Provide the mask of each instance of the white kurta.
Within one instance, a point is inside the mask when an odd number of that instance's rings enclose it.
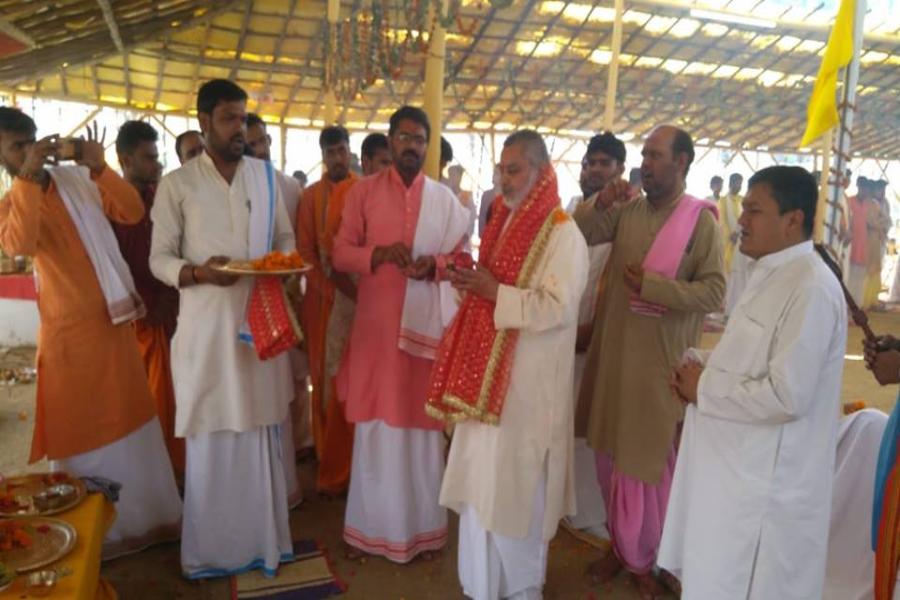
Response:
[[[888,303],[900,303],[900,257],[894,270],[894,279],[889,292]]]
[[[875,471],[882,438],[888,421],[888,415],[878,410],[866,409],[840,419],[837,448],[826,579],[823,600],[874,600],[874,586],[875,558],[871,542],[871,532]]]
[[[285,419],[293,391],[291,367],[287,353],[265,361],[259,360],[252,346],[238,341],[238,330],[243,320],[253,278],[243,277],[230,287],[207,285],[190,286],[180,290],[180,308],[176,332],[172,341],[171,360],[176,403],[176,435],[183,436],[227,430],[240,432],[263,426],[280,424]],[[179,272],[184,264],[200,264],[217,255],[238,259],[248,259],[249,196],[260,191],[250,189],[248,168],[260,168],[262,161],[244,157],[230,186],[217,171],[210,157],[205,153],[163,178],[158,189],[151,215],[154,224],[150,265],[155,276],[168,285],[178,287]],[[288,252],[295,250],[294,234],[281,197],[280,186],[275,185],[276,205],[273,247]]]
[[[521,289],[503,285],[499,288],[494,317],[497,329],[519,329],[506,400],[498,426],[466,421],[456,425],[440,496],[441,504],[459,512],[463,504],[470,505],[487,531],[513,538],[524,538],[528,535],[536,487],[545,468],[547,481],[542,536],[545,541],[553,537],[561,517],[575,512],[573,460],[573,432],[574,406],[571,399],[578,306],[585,284],[588,268],[587,246],[581,233],[571,220],[555,227],[527,288]]]
[[[837,425],[847,329],[846,309],[839,283],[807,241],[756,261],[746,289],[700,379],[697,405],[687,409],[658,561],[682,580],[684,600],[717,598],[770,600],[821,599],[825,575]]]
[[[753,261],[736,247],[732,259],[731,269],[726,285],[725,308],[724,313],[726,317],[730,317],[741,298],[746,288],[752,267]]]

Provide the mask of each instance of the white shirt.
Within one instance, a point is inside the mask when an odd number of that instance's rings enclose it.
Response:
[[[276,181],[281,189],[282,196],[292,230],[296,233],[296,225],[297,209],[300,201],[301,191],[301,186],[299,181],[293,177],[287,175],[281,171],[275,170]]]
[[[681,578],[684,600],[719,598],[773,600],[814,600],[823,595],[842,375],[847,332],[847,315],[842,292],[834,275],[815,252],[809,241],[757,260],[751,267],[749,283],[700,379],[697,404],[687,409],[659,556],[658,564]]]
[[[253,278],[245,276],[229,288],[205,284],[180,289],[180,308],[176,332],[172,341],[171,360],[176,403],[176,435],[183,436],[227,430],[240,432],[283,422],[293,392],[290,365],[286,354],[261,362],[252,347],[238,340],[238,330],[243,320]],[[263,161],[243,157],[230,186],[221,175],[210,157],[205,153],[163,178],[157,191],[151,215],[153,227],[150,267],[156,278],[177,288],[182,265],[200,265],[213,256],[226,256],[236,260],[249,258],[249,196],[269,191],[251,189],[249,168],[264,169]],[[273,247],[287,252],[295,250],[294,236],[283,201],[280,187],[275,185],[276,207]]]

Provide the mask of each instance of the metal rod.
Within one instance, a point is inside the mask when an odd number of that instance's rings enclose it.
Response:
[[[604,113],[604,128],[608,131],[613,131],[614,125],[616,100],[618,81],[618,76],[619,60],[621,51],[623,28],[624,0],[615,0],[615,17],[613,25],[612,50],[612,54],[610,62],[608,66],[608,73],[606,103]]]

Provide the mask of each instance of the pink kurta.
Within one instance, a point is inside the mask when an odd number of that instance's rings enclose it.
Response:
[[[346,418],[353,423],[381,420],[394,427],[440,430],[444,424],[426,415],[424,407],[433,361],[413,356],[397,348],[407,279],[394,264],[383,264],[373,273],[371,269],[372,254],[376,246],[388,246],[400,242],[412,249],[421,203],[425,176],[420,174],[408,189],[396,169],[391,167],[375,175],[359,180],[347,194],[341,225],[334,242],[333,267],[341,272],[360,274],[356,312],[350,338],[337,377],[338,398],[346,404]],[[443,257],[438,257],[438,265],[444,264]]]

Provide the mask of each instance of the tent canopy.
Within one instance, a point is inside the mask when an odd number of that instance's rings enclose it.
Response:
[[[0,1],[0,85],[7,91],[157,112],[192,113],[197,86],[207,79],[222,77],[233,79],[251,94],[250,108],[269,121],[302,126],[321,125],[325,87],[336,90],[339,120],[355,130],[384,125],[390,113],[401,103],[420,103],[429,33],[435,22],[428,9],[437,0],[343,0],[338,26],[328,26],[325,1],[233,0],[213,3],[197,0],[110,0]],[[614,131],[640,137],[661,121],[682,125],[699,141],[731,148],[795,152],[805,124],[807,102],[836,8],[835,0],[806,9],[803,1],[769,0],[748,1],[628,0],[625,6]],[[614,15],[612,5],[552,0],[496,1],[450,1],[445,78],[445,129],[507,131],[519,126],[537,126],[564,134],[598,130],[602,124]],[[886,5],[867,18],[853,147],[865,157],[900,160],[900,5],[894,0],[879,0]]]

